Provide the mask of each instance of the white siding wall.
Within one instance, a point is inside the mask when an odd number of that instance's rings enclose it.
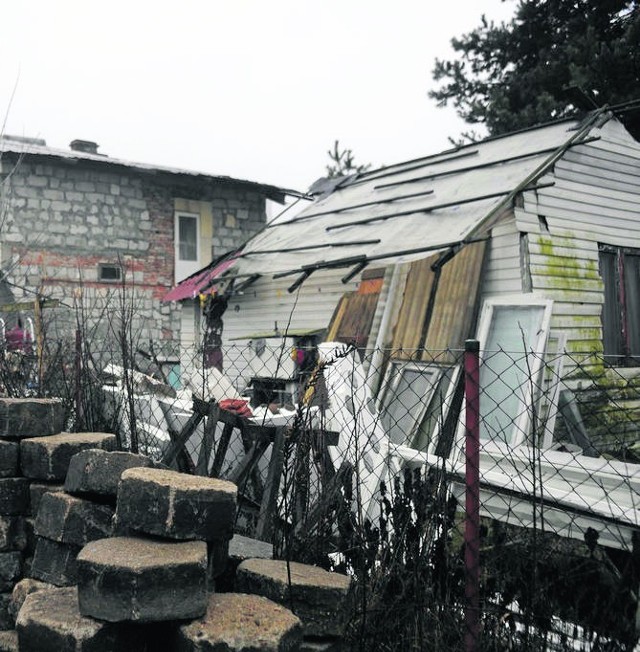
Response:
[[[481,289],[482,299],[498,296],[519,293],[523,291],[520,256],[520,236],[514,220],[511,219],[496,226],[492,230],[488,251],[483,273],[483,279]]]
[[[225,362],[225,371],[234,381],[245,372],[253,353],[242,349],[249,345],[246,336],[256,333],[278,329],[282,334],[286,329],[294,330],[303,329],[307,330],[327,328],[337,304],[343,293],[358,289],[359,276],[344,285],[340,279],[347,274],[347,270],[340,269],[314,272],[299,289],[290,294],[287,290],[295,281],[295,276],[278,279],[263,277],[247,288],[244,294],[232,298],[224,315],[223,343],[227,351],[227,358]]]
[[[601,311],[603,299],[603,286],[599,271],[598,243],[640,248],[640,144],[633,142],[617,123],[607,123],[600,132],[601,140],[570,149],[541,182],[554,182],[553,186],[526,193],[524,207],[515,209],[516,229],[527,234],[532,289],[534,293],[553,299],[554,306],[551,328],[568,334],[567,349],[571,352],[602,351],[602,336]],[[547,227],[539,216],[545,217]]]

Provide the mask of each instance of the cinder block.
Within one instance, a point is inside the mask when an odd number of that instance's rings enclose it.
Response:
[[[16,441],[0,440],[0,477],[6,478],[9,477],[14,477],[19,475],[19,443]]]
[[[20,551],[25,549],[27,545],[27,537],[25,527],[25,518],[21,516],[10,516],[0,515],[0,552],[15,551]]]
[[[119,528],[128,528],[137,532],[180,540],[226,541],[232,538],[236,509],[237,487],[231,482],[158,469],[133,468],[125,471],[122,475],[118,492],[116,516]]]
[[[139,467],[152,468],[158,466],[151,458],[141,455],[120,451],[108,451],[100,449],[88,449],[74,455],[70,462],[64,486],[65,490],[71,494],[85,496],[115,503],[120,477],[125,470]]]
[[[210,595],[206,614],[203,618],[181,626],[178,631],[176,648],[177,652],[198,652],[223,650],[227,652],[290,652],[297,651],[302,638],[302,628],[300,620],[290,611],[284,607],[260,596],[229,593]]]
[[[91,541],[111,536],[114,510],[111,506],[96,503],[72,496],[64,492],[45,494],[42,499],[39,511],[35,521],[35,532],[37,536],[45,538],[62,543],[84,546]]]
[[[140,639],[140,634],[131,628],[101,622],[81,615],[78,608],[78,596],[76,587],[43,590],[28,595],[18,616],[16,624],[20,652],[138,652],[145,649]]]
[[[30,506],[30,498],[29,489],[30,481],[25,478],[18,477],[14,478],[0,478],[0,514],[8,516],[15,515],[24,515],[28,514]]]
[[[22,554],[19,552],[6,552],[0,554],[0,592],[10,592],[16,583],[22,576],[23,563]]]
[[[20,439],[26,437],[40,437],[60,433],[63,427],[64,419],[64,405],[61,399],[11,398],[2,398],[0,402],[0,437]]]
[[[80,612],[85,615],[111,622],[133,621],[148,622],[197,618],[205,613],[207,602],[206,568],[207,564],[207,551],[205,542],[169,542],[129,537],[115,537],[86,544],[78,556],[78,593]]]
[[[21,469],[24,476],[35,479],[50,481],[64,481],[71,458],[83,450],[91,448],[101,448],[107,450],[113,450],[117,444],[115,435],[107,433],[85,433],[61,433],[61,434],[22,440],[20,452]]]
[[[236,577],[236,591],[261,595],[286,606],[293,603],[295,612],[303,622],[305,636],[321,637],[326,636],[341,636],[343,631],[348,613],[347,604],[351,582],[348,576],[327,571],[319,567],[281,560],[250,559],[243,562],[238,567]]]
[[[77,572],[76,559],[81,547],[57,542],[42,537],[38,537],[35,551],[30,570],[30,577],[61,587],[77,584]]]

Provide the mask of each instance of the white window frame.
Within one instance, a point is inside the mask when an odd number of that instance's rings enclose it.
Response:
[[[533,351],[537,354],[544,353],[549,335],[553,304],[552,300],[532,295],[514,295],[485,299],[478,324],[477,339],[480,344],[480,367],[483,363],[482,355],[486,350],[486,343],[491,326],[495,309],[505,307],[542,306],[544,310],[540,327]],[[515,448],[528,445],[527,436],[531,428],[530,409],[519,409],[520,414],[514,422],[514,438],[508,443],[481,438],[480,442],[482,449],[491,450],[506,455]],[[519,406],[531,404],[538,398],[538,388],[544,361],[544,355],[534,355],[531,360],[531,376],[534,380],[533,392],[530,384],[526,384],[518,389],[525,389],[519,400]],[[466,411],[465,406],[467,399],[463,399],[458,426],[456,440],[452,454],[462,460],[464,459],[465,418]],[[482,387],[480,393],[480,401],[482,406]]]
[[[174,217],[174,253],[175,281],[176,283],[196,272],[202,267],[200,248],[201,232],[200,215],[197,213],[192,213],[184,211],[176,211]],[[180,257],[180,244],[179,235],[181,218],[186,218],[195,219],[196,225],[196,260],[185,260]]]

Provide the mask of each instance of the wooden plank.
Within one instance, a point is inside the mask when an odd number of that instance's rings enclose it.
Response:
[[[186,443],[193,434],[203,418],[202,414],[194,412],[190,417],[180,434],[172,439],[171,443],[161,461],[168,466],[173,466],[175,463],[178,456],[184,449]]]
[[[273,527],[273,521],[276,510],[284,459],[285,428],[279,427],[276,431],[267,474],[267,479],[264,488],[256,530],[256,537],[261,540],[270,541]]]
[[[244,457],[241,461],[231,472],[228,477],[229,480],[239,486],[243,486],[257,463],[268,447],[271,442],[267,428],[259,426],[247,425],[243,430],[243,437],[249,445]]]
[[[232,423],[225,423],[221,436],[216,449],[210,475],[212,477],[220,477],[223,465],[230,443],[231,437],[234,427]]]
[[[210,402],[209,409],[201,446],[196,467],[196,475],[208,476],[208,465],[213,445],[216,427],[220,410],[214,402]]]

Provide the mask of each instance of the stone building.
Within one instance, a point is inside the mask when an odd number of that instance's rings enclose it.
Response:
[[[265,225],[268,201],[283,203],[289,191],[261,183],[127,161],[100,154],[96,143],[74,139],[69,150],[49,148],[44,140],[3,135],[0,139],[0,256],[4,285],[1,304],[11,297],[14,302],[33,301],[35,297],[59,300],[54,316],[57,327],[67,331],[75,322],[79,308],[104,331],[108,318],[123,310],[122,289],[126,285],[135,336],[145,339],[179,341],[182,311],[193,318],[195,303],[160,303],[163,296],[178,282],[226,252],[240,245]],[[4,312],[0,315],[5,323],[11,317]]]

